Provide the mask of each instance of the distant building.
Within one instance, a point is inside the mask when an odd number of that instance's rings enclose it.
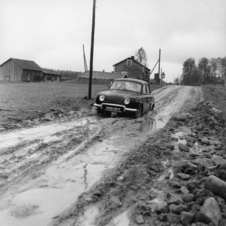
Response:
[[[42,68],[42,81],[59,81],[57,82],[61,81],[61,75],[62,77],[61,73],[58,72],[53,70]]]
[[[5,81],[13,81],[15,82],[24,81],[26,82],[31,81],[31,82],[40,80],[40,79],[42,75],[42,68],[37,64],[33,61],[11,58],[8,60],[0,65],[0,80]]]
[[[124,76],[120,73],[116,73],[101,71],[93,71],[92,76],[92,83],[95,84],[108,84],[114,80],[118,78],[122,78]],[[77,80],[77,83],[87,83],[89,82],[89,78],[90,72],[88,71],[86,71],[79,76]]]
[[[150,73],[150,69],[140,63],[134,59],[134,56],[132,56],[130,57],[125,59],[121,61],[120,62],[113,65],[115,74],[116,73],[122,73],[120,74],[125,75],[129,78],[142,79],[143,81],[144,77],[149,77]]]

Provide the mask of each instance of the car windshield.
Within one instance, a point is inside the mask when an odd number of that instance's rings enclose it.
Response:
[[[112,85],[110,89],[119,90],[126,90],[136,92],[141,92],[141,84],[139,84],[134,82],[128,81],[115,81]]]

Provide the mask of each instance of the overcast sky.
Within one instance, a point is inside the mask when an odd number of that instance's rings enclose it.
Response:
[[[213,58],[226,57],[226,0],[97,0],[94,58],[93,70],[99,70],[112,71],[114,64],[128,57],[133,56],[141,46],[145,49],[148,59],[148,66],[151,70],[158,59],[159,49],[163,52],[161,66],[166,75],[166,80],[170,81],[182,73],[182,65],[185,60],[191,57],[195,58],[196,62],[202,57]],[[11,58],[32,60],[42,67],[65,70],[84,71],[83,52],[82,47],[84,43],[87,62],[89,68],[93,0],[0,0],[0,64]]]

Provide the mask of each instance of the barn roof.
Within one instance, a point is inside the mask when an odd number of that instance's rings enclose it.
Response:
[[[23,69],[30,70],[38,71],[42,71],[42,68],[37,64],[33,61],[27,60],[18,59],[14,58],[11,58],[5,62],[4,63],[0,65],[1,66],[11,60],[13,61]]]
[[[119,64],[127,60],[131,60],[135,62],[143,67],[144,67],[149,71],[151,70],[136,60],[135,61],[134,57],[129,57],[113,65],[114,66]]]
[[[42,72],[45,74],[57,75],[61,75],[61,73],[50,69],[42,68]]]
[[[97,71],[93,71],[92,78],[95,79],[116,79],[121,78],[124,76],[120,73],[116,73],[106,72]],[[82,78],[89,78],[89,71],[87,71],[85,72],[78,77]]]

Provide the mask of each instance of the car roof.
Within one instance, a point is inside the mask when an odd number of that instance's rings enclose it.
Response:
[[[129,78],[120,78],[118,79],[113,80],[116,81],[129,81],[139,83],[143,85],[144,84],[149,84],[147,82],[142,80]]]

